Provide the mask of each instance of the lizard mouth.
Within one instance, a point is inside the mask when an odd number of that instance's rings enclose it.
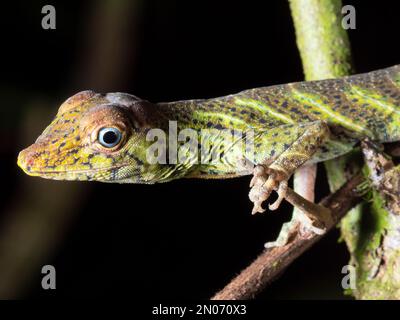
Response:
[[[126,163],[102,168],[88,169],[67,170],[32,170],[31,168],[27,167],[26,169],[22,168],[25,172],[29,174],[29,173],[37,175],[41,175],[52,174],[58,175],[70,173],[73,174],[79,174],[96,173],[117,169],[118,169],[127,165]]]

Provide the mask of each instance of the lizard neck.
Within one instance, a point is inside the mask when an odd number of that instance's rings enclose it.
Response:
[[[178,149],[182,147],[185,143],[191,143],[195,148],[191,150],[196,154],[197,163],[192,168],[191,172],[187,176],[192,177],[207,178],[232,177],[251,173],[251,164],[248,160],[252,159],[252,156],[246,157],[246,147],[250,141],[256,149],[262,145],[258,143],[263,135],[253,122],[244,120],[246,114],[241,112],[241,108],[235,105],[233,101],[225,101],[226,97],[221,98],[202,100],[189,100],[157,104],[158,110],[166,121],[164,125],[168,122],[168,130],[175,125],[175,137],[167,132],[168,139],[175,141],[178,140]]]

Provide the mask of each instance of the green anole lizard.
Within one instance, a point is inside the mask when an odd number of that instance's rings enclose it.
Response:
[[[286,84],[248,90],[235,94],[212,99],[191,100],[163,103],[153,103],[125,93],[98,94],[92,91],[83,91],[69,98],[61,105],[55,118],[34,143],[19,154],[18,165],[29,175],[58,180],[89,180],[118,183],[158,183],[180,178],[224,178],[253,174],[249,196],[254,205],[253,213],[265,211],[261,206],[274,190],[278,193],[278,200],[268,207],[272,210],[278,208],[287,191],[288,180],[297,168],[304,164],[328,160],[349,152],[360,141],[366,139],[380,143],[400,141],[400,65],[389,68],[344,78]],[[188,161],[150,162],[148,156],[155,140],[149,139],[149,133],[160,130],[165,133],[164,137],[176,140],[170,130],[171,123],[176,123],[177,133],[188,128],[198,132],[202,140],[207,141],[207,148],[225,160],[216,162]],[[251,135],[254,155],[249,164],[242,141]],[[225,132],[233,132],[228,144],[223,138]],[[172,149],[169,144],[163,155]],[[186,142],[181,140],[177,145],[181,146]],[[205,136],[199,133],[206,130]]]

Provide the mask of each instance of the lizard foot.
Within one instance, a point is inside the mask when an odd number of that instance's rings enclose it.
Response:
[[[265,243],[264,247],[267,248],[281,247],[286,245],[290,243],[290,239],[297,233],[304,237],[305,234],[309,233],[309,231],[316,234],[321,235],[325,233],[326,229],[314,225],[312,220],[303,213],[301,212],[295,212],[292,219],[288,222],[284,223],[278,237],[275,241]]]
[[[262,165],[258,165],[254,168],[253,177],[250,183],[250,187],[251,189],[249,195],[250,200],[254,203],[252,214],[261,213],[265,211],[262,207],[263,202],[268,199],[273,190],[276,190],[278,194],[278,198],[273,204],[269,205],[269,210],[276,210],[280,205],[286,194],[288,186],[287,177],[286,173],[274,169],[268,168]]]

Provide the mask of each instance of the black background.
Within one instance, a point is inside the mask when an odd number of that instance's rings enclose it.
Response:
[[[18,191],[32,178],[25,175],[16,167],[16,158],[19,151],[34,140],[55,113],[60,103],[76,92],[87,89],[104,92],[121,91],[128,92],[152,101],[165,101],[220,96],[249,88],[303,80],[303,76],[288,4],[284,1],[195,1],[145,0],[139,12],[126,28],[129,36],[117,37],[109,44],[125,50],[118,74],[108,81],[91,77],[85,73],[108,65],[113,56],[92,61],[86,59],[102,40],[102,35],[96,32],[96,22],[91,13],[98,2],[17,2],[2,4],[1,34],[1,135],[3,142],[1,164],[0,224],[10,213],[10,202],[29,201]],[[64,237],[43,264],[53,264],[57,271],[57,290],[43,291],[40,286],[41,276],[39,265],[21,297],[38,298],[63,297],[81,298],[130,296],[137,295],[151,299],[205,299],[211,296],[259,254],[265,242],[275,239],[283,222],[290,220],[290,206],[284,204],[279,211],[251,217],[251,204],[247,198],[249,177],[220,181],[182,180],[154,186],[83,183],[84,194]],[[334,230],[291,265],[283,275],[258,297],[264,299],[346,299],[341,288],[341,269],[349,260],[345,244],[338,242],[340,231]],[[356,6],[357,14],[357,29],[349,32],[356,72],[366,72],[400,63],[398,40],[398,11],[394,7],[395,1],[345,1]],[[27,104],[39,97],[51,102],[33,136],[21,137],[22,120]],[[41,29],[41,7],[52,3],[57,9],[57,30]],[[36,183],[50,193],[55,184],[64,183],[73,188],[80,183],[48,181],[36,178]],[[328,193],[323,170],[319,170],[318,198]],[[86,27],[90,18],[92,29]]]

